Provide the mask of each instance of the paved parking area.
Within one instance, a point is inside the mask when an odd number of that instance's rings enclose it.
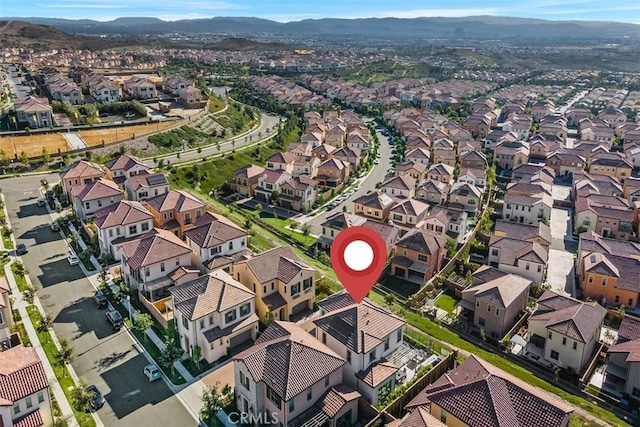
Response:
[[[551,285],[551,289],[560,292],[566,292],[575,297],[575,264],[574,257],[577,251],[577,242],[573,241],[572,230],[572,221],[570,209],[560,208],[552,208],[550,224],[552,237],[552,242],[549,254],[549,260],[547,270],[547,282]],[[562,189],[567,187],[554,185],[554,199],[557,191],[556,186]]]
[[[229,362],[202,378],[203,383],[208,386],[215,386],[219,381],[219,388],[223,387],[227,384],[233,388],[235,387],[234,368],[232,362]]]

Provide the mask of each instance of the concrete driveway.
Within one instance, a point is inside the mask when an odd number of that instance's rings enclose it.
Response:
[[[573,296],[576,296],[575,283],[575,263],[574,258],[577,251],[577,242],[573,240],[572,231],[572,221],[570,209],[560,208],[552,208],[550,224],[552,237],[552,242],[549,254],[549,260],[547,270],[547,282],[551,285],[551,289],[560,292],[566,292]],[[554,196],[557,191],[554,184]]]
[[[45,207],[37,207],[41,177],[56,183],[57,175],[10,178],[2,182],[2,186],[10,221],[18,243],[25,243],[30,250],[22,258],[30,273],[30,280],[40,288],[37,293],[45,311],[51,313],[54,319],[54,330],[58,337],[70,339],[77,359],[72,364],[78,376],[88,384],[95,384],[105,397],[106,405],[97,412],[105,426],[175,425],[180,426],[194,426],[197,422],[163,381],[149,382],[143,374],[143,368],[149,363],[125,330],[115,332],[109,327],[103,310],[98,310],[90,301],[94,288],[79,266],[70,266],[66,258],[69,249],[59,233],[52,232],[49,226],[51,219]]]

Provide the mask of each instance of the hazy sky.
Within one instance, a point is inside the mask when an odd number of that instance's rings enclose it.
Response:
[[[448,17],[480,15],[516,16],[557,20],[604,20],[640,23],[640,0],[522,0],[518,1],[498,0],[400,0],[390,1],[368,0],[231,0],[227,1],[205,0],[196,1],[166,0],[34,0],[30,1],[0,0],[0,16],[28,17],[89,18],[99,20],[108,20],[125,16],[151,16],[169,20],[223,16],[254,16],[283,22],[311,18],[337,17],[346,18],[373,17]]]

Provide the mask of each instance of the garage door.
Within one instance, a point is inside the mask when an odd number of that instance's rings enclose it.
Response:
[[[251,339],[251,329],[249,329],[237,335],[230,339],[230,344],[229,342],[230,347],[234,347],[246,341]]]
[[[305,301],[303,302],[302,302],[293,307],[292,311],[292,315],[294,315],[300,313],[304,311],[308,308],[308,303],[309,302]]]

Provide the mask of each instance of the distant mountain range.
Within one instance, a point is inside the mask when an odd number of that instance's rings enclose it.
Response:
[[[537,19],[485,16],[454,18],[424,18],[402,19],[398,18],[324,19],[295,21],[284,23],[252,17],[218,17],[207,19],[168,21],[146,17],[127,17],[104,22],[86,19],[76,20],[49,18],[0,18],[4,20],[16,20],[51,26],[68,33],[95,35],[153,35],[175,33],[206,33],[231,36],[275,36],[296,38],[333,39],[348,37],[355,39],[366,39],[411,40],[440,38],[455,39],[493,39],[548,40],[552,39],[581,40],[627,38],[640,39],[640,25],[612,22],[586,21],[552,21]]]

